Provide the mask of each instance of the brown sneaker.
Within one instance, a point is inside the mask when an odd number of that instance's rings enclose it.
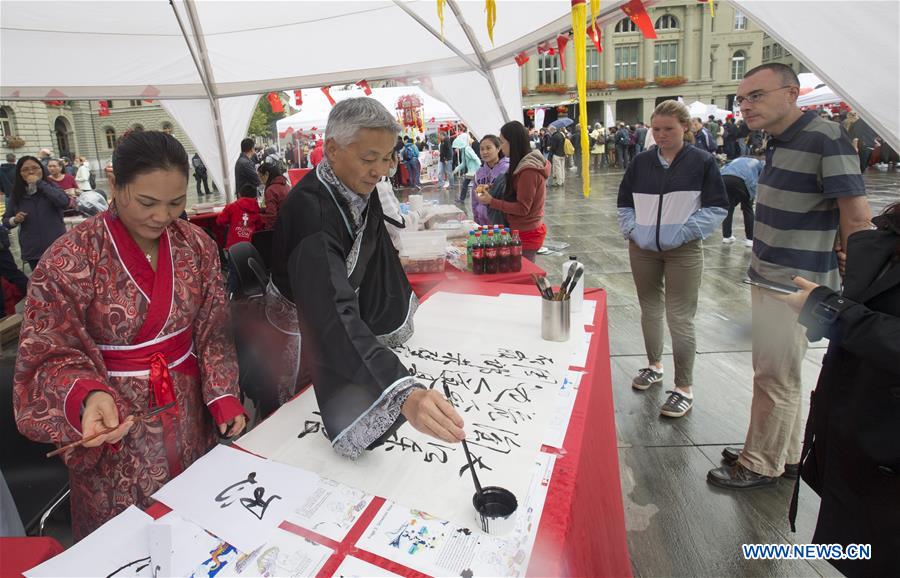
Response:
[[[741,448],[727,447],[722,450],[722,457],[724,462],[728,465],[734,465],[737,461],[741,452]],[[781,477],[789,479],[797,479],[799,476],[799,464],[784,464],[784,471]]]
[[[728,465],[713,469],[708,472],[707,479],[708,483],[724,489],[737,490],[745,490],[776,486],[777,482],[777,478],[760,475],[746,468],[739,463],[732,465]]]

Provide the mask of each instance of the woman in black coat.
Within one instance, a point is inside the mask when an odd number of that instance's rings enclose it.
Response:
[[[816,389],[813,393],[801,463],[803,479],[822,497],[813,543],[822,544],[871,544],[871,560],[831,560],[832,565],[848,576],[897,576],[900,571],[900,202],[872,221],[878,229],[857,232],[849,237],[843,293],[839,294],[798,277],[795,281],[801,291],[784,298],[799,314],[811,342],[827,336],[830,341]],[[791,509],[791,524],[795,516],[798,483]]]

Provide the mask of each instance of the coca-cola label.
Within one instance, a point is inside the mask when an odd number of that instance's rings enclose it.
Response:
[[[500,256],[503,257],[509,257],[511,254],[511,248],[509,247],[501,247],[499,251]]]
[[[487,248],[485,251],[485,255],[488,259],[492,259],[496,258],[498,253],[496,248]]]
[[[472,252],[473,259],[479,259],[483,258],[484,254],[484,250],[481,248],[474,248]]]

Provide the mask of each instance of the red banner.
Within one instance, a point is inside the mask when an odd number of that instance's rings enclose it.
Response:
[[[564,72],[566,67],[565,64],[565,49],[567,44],[569,40],[569,36],[566,34],[562,34],[557,36],[556,42],[557,44],[557,49],[559,56],[561,68]]]
[[[365,93],[368,97],[372,95],[372,91],[369,85],[366,80],[363,79],[356,83],[356,85],[363,89]]]
[[[298,107],[302,106],[303,102],[302,97],[302,91],[299,89],[295,90],[294,91],[295,105]]]
[[[321,90],[328,100],[331,105],[331,106],[335,106],[336,102],[332,96],[330,94],[330,86],[324,86],[326,87],[321,87]]]
[[[598,52],[602,52],[601,37],[601,29],[599,25],[593,26],[587,26],[586,33],[589,39],[592,41]]]
[[[272,113],[280,113],[284,112],[283,105],[277,93],[271,92],[267,94],[267,99],[271,107]]]
[[[108,101],[104,100],[98,101],[99,110],[98,115],[101,117],[105,117],[110,115]]]
[[[643,4],[642,0],[630,0],[627,4],[622,7],[623,12],[634,22],[641,31],[645,38],[652,39],[657,38],[653,24]]]
[[[523,66],[529,61],[529,56],[523,51],[515,55],[515,61],[519,68]]]

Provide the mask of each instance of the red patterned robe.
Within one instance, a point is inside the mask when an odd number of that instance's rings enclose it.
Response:
[[[62,445],[82,438],[80,413],[84,399],[93,390],[109,391],[117,403],[120,419],[175,400],[175,408],[135,425],[119,444],[72,450],[63,458],[69,468],[74,538],[79,540],[132,503],[146,508],[154,491],[212,448],[216,440],[215,424],[227,422],[244,411],[237,397],[237,368],[218,256],[214,242],[199,229],[180,219],[172,223],[160,238],[156,272],[118,218],[108,212],[87,220],[57,240],[46,252],[31,279],[20,340],[14,384],[14,403],[18,429],[30,439]]]

